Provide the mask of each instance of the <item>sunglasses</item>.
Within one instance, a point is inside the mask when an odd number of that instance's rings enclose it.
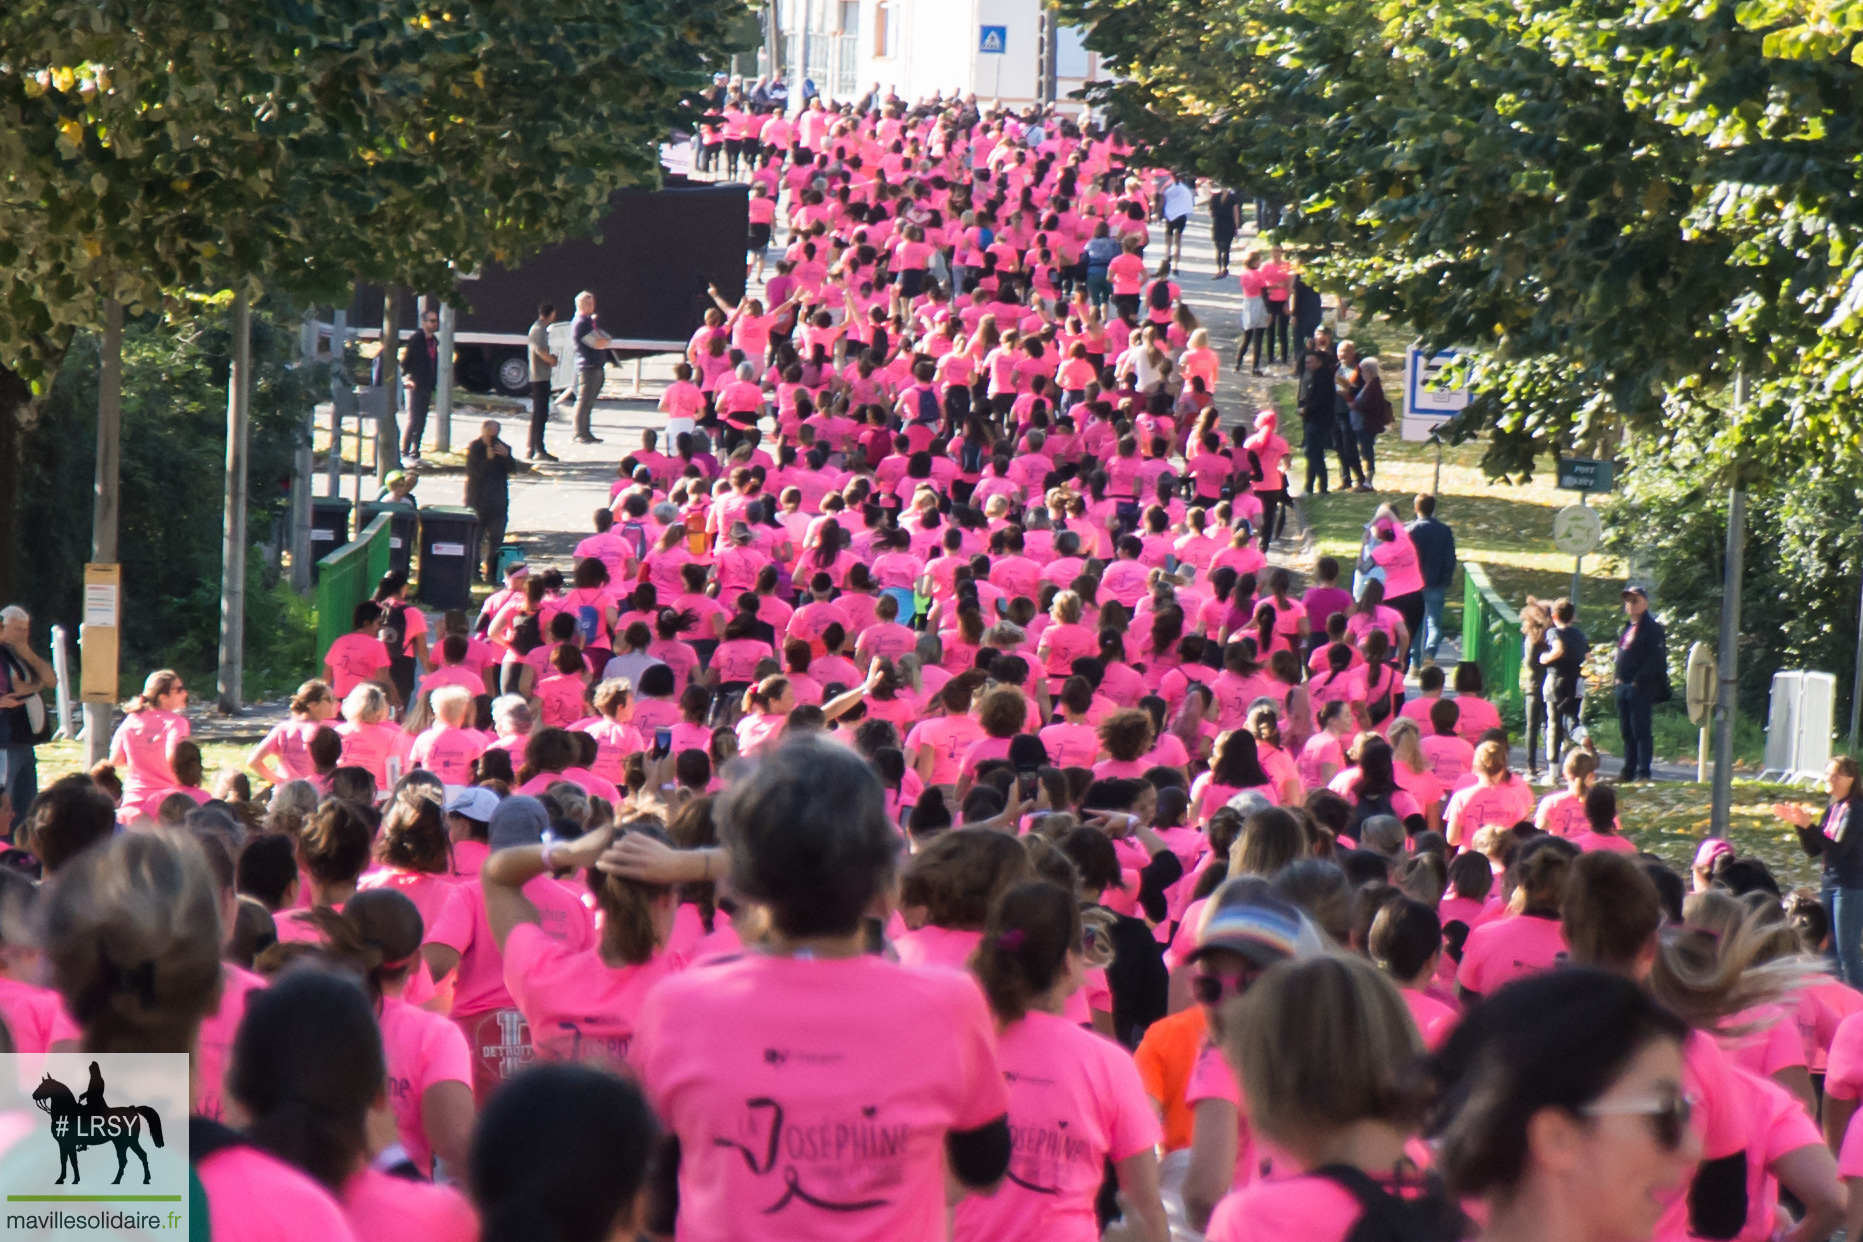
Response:
[[[1617,1115],[1644,1116],[1650,1119],[1651,1127],[1658,1142],[1665,1150],[1673,1152],[1680,1148],[1685,1138],[1692,1115],[1694,1101],[1689,1095],[1678,1093],[1607,1103],[1595,1103],[1577,1110],[1581,1116],[1594,1117]]]
[[[1236,976],[1206,975],[1194,975],[1190,982],[1192,995],[1200,1004],[1213,1005],[1221,1003],[1226,997],[1243,995],[1261,975],[1258,970]]]

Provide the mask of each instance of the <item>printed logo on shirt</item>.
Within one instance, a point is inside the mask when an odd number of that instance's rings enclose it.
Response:
[[[891,1199],[880,1196],[848,1197],[845,1189],[836,1194],[820,1189],[824,1183],[843,1188],[858,1184],[894,1187],[904,1182],[903,1164],[909,1143],[910,1126],[880,1121],[878,1105],[861,1106],[857,1115],[799,1125],[788,1125],[783,1105],[770,1097],[748,1098],[744,1115],[738,1120],[738,1138],[714,1137],[714,1146],[737,1151],[752,1175],[781,1183],[770,1188],[776,1196],[759,1210],[765,1215],[778,1215],[797,1203],[832,1212],[853,1214],[890,1206]]]

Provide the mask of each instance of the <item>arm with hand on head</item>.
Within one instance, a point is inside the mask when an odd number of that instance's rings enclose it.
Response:
[[[482,889],[488,923],[494,940],[501,953],[511,930],[521,923],[539,923],[542,915],[521,890],[531,880],[561,867],[576,870],[596,865],[612,839],[613,827],[606,826],[587,833],[569,842],[553,842],[504,848],[489,856],[482,870]]]

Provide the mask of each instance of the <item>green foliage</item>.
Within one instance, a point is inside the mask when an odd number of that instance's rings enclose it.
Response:
[[[1863,569],[1859,524],[1863,519],[1863,475],[1852,460],[1841,469],[1807,470],[1789,487],[1749,500],[1741,611],[1739,708],[1764,718],[1771,675],[1780,668],[1816,669],[1837,675],[1839,723],[1848,720],[1858,618],[1858,582]],[[1645,464],[1632,471],[1612,512],[1606,546],[1650,575],[1657,612],[1667,626],[1676,686],[1691,642],[1718,643],[1727,489],[1707,483],[1695,471]]]
[[[125,326],[120,554],[124,584],[124,644],[119,663],[127,674],[171,664],[198,675],[215,667],[218,638],[227,378],[231,313],[209,306],[196,318],[171,320],[149,314]],[[79,335],[35,423],[24,432],[22,507],[31,536],[23,546],[25,602],[36,617],[75,629],[81,606],[82,566],[89,559],[98,353],[96,336]],[[263,543],[285,512],[293,455],[309,402],[311,374],[290,366],[296,346],[296,314],[289,308],[262,304],[254,310],[249,533]],[[284,609],[269,585],[276,575],[256,559],[249,568],[248,636],[254,670],[280,665],[302,611]]]

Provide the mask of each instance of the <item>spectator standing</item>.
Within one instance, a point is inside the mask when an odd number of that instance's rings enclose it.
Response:
[[[1306,462],[1305,495],[1327,494],[1328,488],[1327,451],[1332,447],[1335,396],[1334,361],[1330,353],[1320,348],[1309,348],[1303,355],[1304,370],[1299,391],[1298,405],[1303,427],[1302,444]]]
[[[559,460],[545,449],[545,432],[549,411],[552,372],[559,359],[549,349],[548,328],[558,319],[554,304],[545,301],[539,306],[537,319],[530,328],[528,335],[529,369],[532,405],[527,456],[531,460],[554,461]]]
[[[408,463],[418,460],[426,423],[440,367],[438,338],[439,318],[437,311],[430,310],[423,314],[420,333],[411,338],[403,350],[400,362],[400,371],[403,383],[408,390],[409,418],[401,449],[403,460]]]
[[[1358,441],[1351,417],[1351,402],[1357,393],[1357,366],[1359,357],[1356,345],[1351,341],[1341,341],[1337,349],[1337,363],[1334,369],[1337,391],[1335,406],[1334,446],[1337,450],[1341,468],[1340,490],[1352,490],[1354,474],[1360,490],[1368,490],[1365,470],[1358,453]],[[1316,349],[1318,345],[1318,336],[1327,334],[1316,334]]]
[[[1452,528],[1435,517],[1437,498],[1430,494],[1419,494],[1414,501],[1415,520],[1406,527],[1416,551],[1423,580],[1423,623],[1414,635],[1410,663],[1419,665],[1426,656],[1433,664],[1442,638],[1442,618],[1448,590],[1453,578],[1457,562],[1455,540]]]
[[[1653,747],[1652,710],[1655,703],[1669,698],[1665,628],[1650,614],[1647,594],[1643,587],[1627,586],[1622,595],[1627,621],[1618,635],[1615,669],[1615,690],[1624,751],[1621,781],[1650,780]]]
[[[1363,492],[1375,491],[1376,439],[1389,428],[1392,417],[1392,408],[1383,391],[1380,363],[1373,357],[1359,360],[1355,385],[1356,391],[1350,403],[1351,419],[1366,477],[1356,490]]]
[[[43,700],[39,700],[40,720],[35,726],[31,703],[41,690],[54,683],[55,675],[49,663],[30,648],[30,616],[24,608],[13,604],[0,611],[0,797],[10,803],[14,819],[24,816],[37,793],[35,745],[44,731]]]
[[[1573,737],[1580,720],[1583,686],[1583,665],[1590,648],[1588,637],[1576,622],[1576,607],[1569,598],[1560,598],[1552,606],[1553,627],[1548,633],[1548,649],[1543,659],[1550,673],[1550,712],[1552,720],[1552,755],[1555,761],[1563,752],[1566,742]]]
[[[605,378],[605,360],[612,341],[600,324],[596,314],[596,298],[592,292],[584,291],[576,295],[576,313],[571,325],[571,337],[575,351],[577,400],[574,437],[577,443],[588,444],[601,443],[592,433],[591,422],[593,406],[601,391]]]
[[[480,434],[467,449],[465,503],[478,514],[480,535],[486,540],[487,547],[484,564],[484,581],[497,581],[497,560],[507,523],[509,506],[508,481],[513,465],[510,448],[500,437],[501,426],[495,419],[482,423]]]

